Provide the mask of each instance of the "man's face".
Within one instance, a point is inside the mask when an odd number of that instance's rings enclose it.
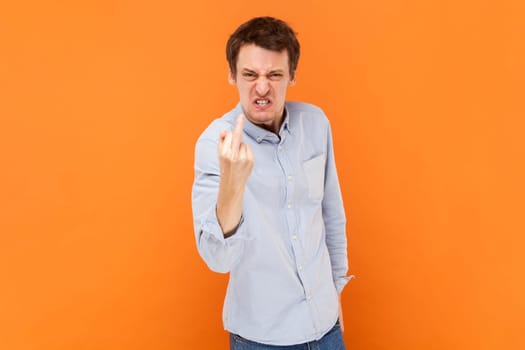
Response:
[[[287,89],[289,85],[294,83],[294,79],[290,78],[288,56],[286,49],[280,52],[268,50],[252,44],[241,46],[238,56],[237,65],[237,72],[235,78],[230,71],[230,83],[236,85],[238,89],[241,105],[246,118],[255,124],[272,131],[278,133],[282,120]]]

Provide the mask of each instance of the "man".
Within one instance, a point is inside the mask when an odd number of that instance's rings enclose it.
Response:
[[[295,83],[300,47],[293,30],[283,21],[269,17],[259,17],[242,24],[230,37],[227,44],[230,83],[238,88],[240,102],[234,109],[212,123],[197,140],[195,158],[195,179],[192,196],[196,241],[200,255],[213,271],[230,274],[223,312],[224,328],[230,332],[230,349],[271,349],[275,348],[298,349],[344,349],[340,323],[340,293],[351,277],[347,277],[347,247],[345,229],[346,220],[334,160],[331,130],[324,113],[312,104],[285,102],[287,87]]]

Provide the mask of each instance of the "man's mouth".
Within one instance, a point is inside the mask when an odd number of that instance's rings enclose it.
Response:
[[[270,104],[270,100],[268,99],[256,99],[255,102],[256,105],[261,107],[268,106],[266,105]]]

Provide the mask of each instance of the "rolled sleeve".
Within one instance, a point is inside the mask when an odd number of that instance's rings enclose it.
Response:
[[[218,220],[216,213],[216,209],[214,206],[213,209],[209,210],[207,214],[202,221],[200,226],[202,234],[205,234],[207,239],[214,239],[225,244],[231,244],[237,240],[245,240],[249,239],[246,232],[244,222],[244,215],[241,215],[241,218],[235,230],[229,237],[225,237],[221,227]]]
[[[242,218],[234,234],[227,238],[225,238],[216,216],[215,206],[206,216],[199,227],[197,243],[199,252],[201,256],[211,270],[216,272],[225,273],[230,272],[239,260],[242,254],[244,246],[244,241],[247,239],[244,221]]]
[[[354,274],[349,276],[341,277],[334,280],[334,283],[338,294],[341,294],[342,291],[346,285],[349,281],[355,278]]]

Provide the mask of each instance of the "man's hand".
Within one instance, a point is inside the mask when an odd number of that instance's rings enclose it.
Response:
[[[242,142],[242,137],[244,121],[244,116],[242,113],[238,118],[233,132],[223,131],[220,135],[218,146],[218,151],[220,170],[220,180],[218,197],[217,202],[217,218],[226,238],[233,233],[239,223],[242,213],[243,196],[246,183],[252,171],[254,158],[253,153],[250,147]]]

